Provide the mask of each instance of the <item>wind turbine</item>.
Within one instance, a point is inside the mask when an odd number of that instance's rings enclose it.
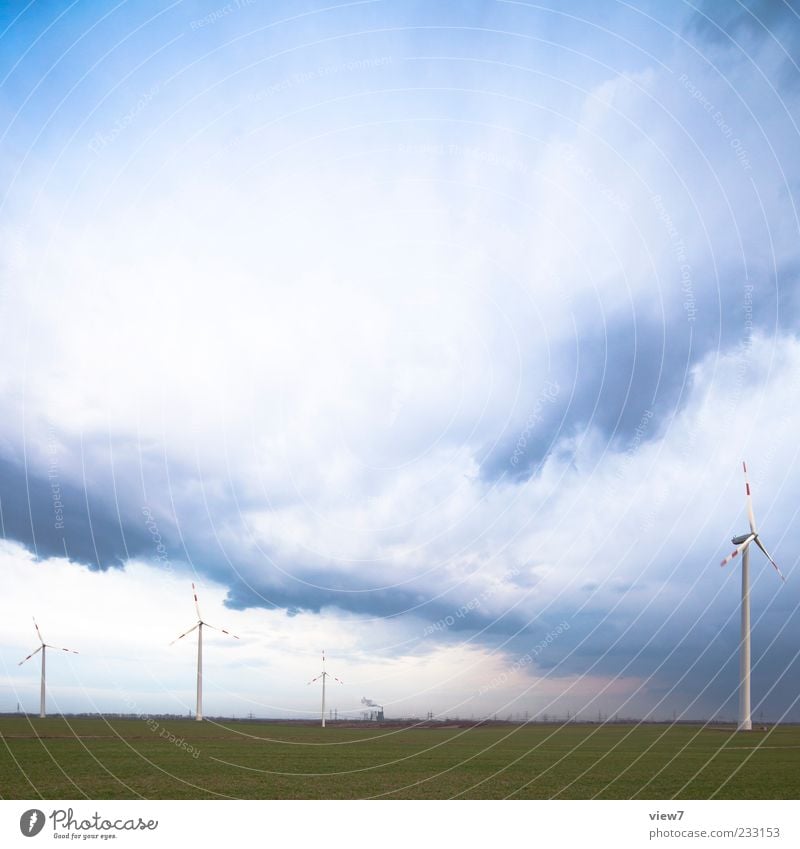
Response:
[[[321,678],[322,680],[322,692],[321,715],[321,728],[326,726],[325,718],[326,683],[326,677],[332,677],[339,685],[344,683],[339,679],[327,672],[325,668],[325,653],[323,649],[322,656],[322,672],[317,676],[307,683],[310,685]]]
[[[78,652],[70,649],[57,647],[45,643],[35,618],[33,618],[34,625],[41,644],[38,648],[21,661],[19,663],[20,666],[33,657],[41,650],[41,678],[40,701],[40,718],[46,718],[46,649],[49,648],[56,650],[61,650],[66,652],[78,654]]]
[[[758,535],[752,503],[751,491],[745,462],[742,462],[745,479],[746,503],[750,528],[750,532],[734,537],[731,541],[736,547],[732,553],[720,563],[725,566],[741,553],[742,557],[741,614],[741,630],[739,668],[740,677],[739,690],[739,710],[738,731],[748,731],[752,729],[751,714],[750,685],[751,652],[750,645],[749,557],[750,544],[754,542],[774,567],[783,582],[785,579],[778,566],[762,543]]]
[[[203,620],[200,611],[195,585],[192,582],[192,587],[194,598],[194,602],[198,618],[197,623],[191,628],[170,643],[171,646],[195,630],[198,630],[197,674],[196,721],[200,721],[203,719],[202,706],[202,646],[203,628],[205,627],[220,631],[225,634],[233,637],[238,640],[238,636],[224,629],[212,626]]]

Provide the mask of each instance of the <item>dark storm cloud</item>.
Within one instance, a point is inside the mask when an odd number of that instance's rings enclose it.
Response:
[[[134,557],[163,563],[190,562],[196,553],[199,568],[220,561],[219,547],[209,515],[216,516],[222,524],[247,499],[232,500],[217,481],[200,481],[193,470],[175,461],[165,462],[161,449],[121,438],[115,440],[112,453],[107,440],[97,442],[85,437],[77,446],[51,436],[40,448],[44,461],[24,467],[20,462],[0,457],[0,505],[2,509],[2,533],[4,538],[21,543],[39,558],[67,556],[70,560],[100,569],[121,565]],[[79,465],[73,462],[74,457],[82,457]]]
[[[584,327],[578,338],[562,343],[558,358],[558,397],[543,409],[534,427],[512,430],[480,465],[484,479],[494,479],[504,474],[521,481],[527,479],[562,437],[571,437],[591,426],[599,430],[614,447],[624,449],[646,419],[638,439],[643,441],[657,435],[657,419],[675,411],[688,378],[688,367],[693,359],[693,336],[689,324],[673,326],[666,337],[661,328],[627,317],[612,324]]]
[[[545,403],[539,403],[535,394],[530,395],[526,407],[536,410],[536,417],[521,418],[479,458],[482,479],[492,481],[503,478],[524,483],[559,446],[559,439],[582,434],[589,426],[597,430],[614,451],[625,451],[658,437],[664,426],[682,410],[690,391],[693,368],[711,353],[739,350],[745,358],[753,333],[771,334],[777,329],[795,333],[800,315],[800,276],[796,260],[790,259],[775,270],[752,263],[749,280],[745,268],[726,273],[724,286],[715,287],[711,273],[695,272],[691,317],[683,307],[659,322],[644,311],[581,324],[577,337],[561,341],[555,361],[560,364],[552,376],[560,391]]]
[[[21,543],[39,558],[64,557],[97,569],[120,566],[130,559],[143,559],[169,570],[180,563],[230,585],[228,605],[241,609],[257,606],[314,612],[333,606],[347,612],[390,618],[430,608],[430,616],[446,615],[455,603],[429,604],[426,594],[398,586],[365,590],[373,584],[368,575],[379,574],[384,563],[363,563],[361,575],[347,575],[336,561],[320,564],[300,558],[296,561],[257,544],[242,511],[257,505],[227,479],[201,479],[190,469],[171,462],[168,467],[146,452],[138,451],[138,476],[101,450],[87,449],[92,461],[84,464],[87,483],[69,478],[58,462],[43,470],[29,471],[11,461],[0,458],[0,502],[3,538]],[[117,455],[124,455],[124,443],[118,444]]]
[[[364,580],[337,574],[335,567],[328,570],[316,568],[297,568],[296,577],[292,575],[291,564],[283,564],[281,570],[265,566],[262,577],[246,581],[238,580],[230,583],[227,603],[233,608],[266,607],[284,608],[290,612],[319,612],[324,608],[335,607],[347,612],[385,618],[400,616],[415,611],[423,614],[434,606],[419,593],[400,587],[364,589]],[[370,569],[370,564],[363,564],[366,571]]]
[[[22,466],[0,458],[0,505],[2,509],[2,531],[4,538],[22,543],[39,558],[62,557],[97,568],[122,565],[129,557],[137,555],[152,545],[143,523],[127,520],[117,515],[115,503],[98,492],[82,488],[78,482],[67,479],[54,467],[44,474],[26,471]]]

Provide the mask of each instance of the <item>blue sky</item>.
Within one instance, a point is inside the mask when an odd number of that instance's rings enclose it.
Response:
[[[736,703],[739,572],[717,566],[745,524],[740,460],[748,459],[764,538],[788,578],[782,586],[768,565],[753,557],[753,699],[755,715],[799,720],[797,546],[798,238],[798,18],[796,4],[531,3],[240,3],[10,5],[0,17],[0,239],[1,559],[5,577],[0,658],[0,710],[36,701],[36,668],[15,665],[36,643],[29,616],[36,614],[47,638],[82,652],[50,666],[52,707],[189,711],[192,705],[192,647],[165,645],[193,621],[189,583],[196,580],[207,617],[241,635],[240,643],[211,640],[206,654],[207,712],[303,716],[317,699],[305,685],[324,647],[345,684],[336,707],[357,713],[363,695],[398,715],[427,713],[734,716]]]

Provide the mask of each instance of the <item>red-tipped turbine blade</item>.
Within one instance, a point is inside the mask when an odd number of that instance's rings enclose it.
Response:
[[[32,617],[36,631],[42,645],[45,645],[44,641],[42,636],[38,625],[35,619],[35,617]]]
[[[199,627],[199,622],[191,628],[169,643],[170,646],[174,644],[195,630]]]
[[[782,573],[777,564],[768,552],[761,542],[760,539],[756,538],[755,542],[773,566],[777,572],[782,581],[785,582],[785,578]]]
[[[746,502],[749,524],[752,533],[756,533],[756,523],[752,503],[751,490],[747,471],[746,462],[742,462],[745,480]]]
[[[236,639],[240,639],[238,636],[230,632],[225,629],[214,626],[208,625],[210,624],[204,622],[205,627],[211,628],[211,629],[219,631]]]
[[[192,581],[192,588],[195,606],[198,618],[198,620],[203,620],[199,609],[199,604],[195,585]]]
[[[22,665],[23,664],[28,660],[30,659],[43,649],[44,646],[39,646],[38,648],[18,663],[18,665]]]
[[[334,676],[332,676],[337,683],[343,684],[344,682]]]
[[[721,568],[725,566],[742,552],[746,546],[752,542],[756,535],[751,535],[741,544],[727,557],[720,563]]]
[[[67,648],[52,646],[48,644],[47,647],[57,650],[60,650],[66,652],[72,653],[79,654],[79,652]]]
[[[309,685],[316,682],[321,677],[323,677],[320,675],[316,677],[307,682],[307,685]]]

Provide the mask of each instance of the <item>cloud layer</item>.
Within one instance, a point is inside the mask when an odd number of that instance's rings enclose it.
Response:
[[[16,20],[6,32],[2,230],[0,492],[7,564],[16,583],[39,568],[51,570],[54,592],[81,611],[69,574],[82,575],[96,615],[112,581],[139,588],[194,575],[223,592],[231,615],[291,631],[310,651],[320,629],[372,681],[380,664],[402,656],[411,672],[392,668],[386,685],[403,709],[425,711],[432,697],[405,698],[402,687],[425,667],[433,679],[458,665],[459,684],[435,699],[437,711],[543,710],[550,692],[561,710],[730,712],[735,700],[738,573],[715,566],[742,524],[741,457],[749,458],[765,537],[790,580],[783,589],[760,563],[754,573],[754,681],[771,716],[797,716],[795,561],[797,329],[797,69],[791,57],[799,22],[792,6],[753,3],[723,17],[714,3],[695,11],[642,3],[600,21],[591,7],[549,12],[514,3],[437,6],[377,3],[328,9],[254,4],[221,16],[211,6],[54,15],[42,10]],[[258,709],[290,711],[294,689],[277,684],[282,697]],[[530,652],[566,621],[546,651]]]

